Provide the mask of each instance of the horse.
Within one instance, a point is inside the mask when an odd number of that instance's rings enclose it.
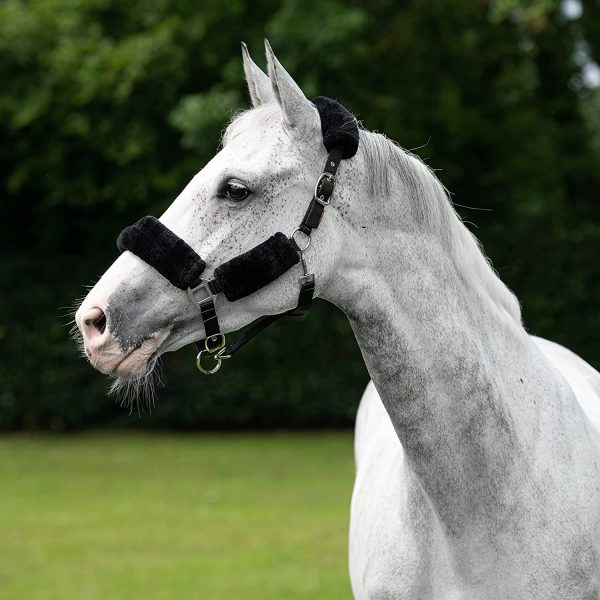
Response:
[[[360,129],[356,154],[341,161],[327,213],[310,240],[297,243],[304,267],[314,275],[314,294],[338,306],[347,315],[371,377],[358,408],[355,431],[356,475],[350,510],[349,567],[352,590],[356,599],[591,599],[600,597],[600,374],[567,348],[526,333],[517,299],[494,272],[479,245],[457,215],[442,184],[423,162],[380,134]],[[253,62],[243,44],[243,64],[253,108],[236,116],[224,133],[221,147],[156,222],[204,258],[207,271],[256,245],[268,231],[295,231],[326,157],[321,116],[314,102],[309,101],[266,43],[267,74]],[[127,248],[98,281],[77,310],[76,319],[90,363],[122,386],[145,380],[161,353],[173,351],[210,334],[195,299]],[[261,316],[283,314],[297,306],[299,266],[293,266],[266,284],[232,303],[218,294],[211,297],[223,334],[241,329]]]

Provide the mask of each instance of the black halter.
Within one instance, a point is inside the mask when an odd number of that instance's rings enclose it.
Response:
[[[324,145],[329,153],[325,167],[317,181],[313,196],[301,223],[289,238],[282,233],[277,233],[252,249],[222,264],[215,269],[213,279],[207,281],[200,278],[207,265],[190,246],[154,217],[147,216],[122,231],[117,240],[119,252],[129,250],[154,268],[174,285],[187,291],[191,300],[199,306],[206,337],[202,342],[195,342],[198,352],[196,363],[199,370],[206,374],[215,374],[220,367],[221,361],[230,357],[270,324],[285,316],[301,316],[310,308],[314,296],[315,282],[314,274],[308,272],[304,254],[310,244],[312,231],[318,227],[326,207],[330,202],[340,161],[354,156],[358,148],[359,134],[357,122],[348,110],[334,100],[320,96],[312,101],[319,112]],[[247,296],[266,286],[286,272],[300,260],[303,272],[299,279],[300,289],[297,306],[290,311],[261,317],[252,323],[232,344],[226,345],[225,335],[221,333],[214,300],[215,295],[222,293],[231,302]],[[216,361],[212,368],[205,368],[202,362],[208,355]],[[195,295],[203,291],[204,297],[198,301]]]

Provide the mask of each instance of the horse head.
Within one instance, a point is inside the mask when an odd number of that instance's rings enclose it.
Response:
[[[119,242],[121,254],[84,299],[76,313],[76,324],[81,334],[85,353],[94,367],[121,382],[141,381],[152,371],[159,356],[210,335],[205,317],[201,318],[186,271],[178,280],[177,265],[169,265],[170,257],[192,261],[205,282],[235,262],[235,277],[244,279],[245,292],[211,298],[219,323],[219,335],[240,329],[261,316],[285,313],[298,304],[298,281],[303,273],[299,259],[307,253],[311,274],[316,275],[314,291],[317,295],[335,271],[336,257],[343,246],[343,228],[334,226],[338,212],[333,210],[318,232],[319,239],[327,239],[327,244],[315,243],[308,249],[312,229],[297,230],[317,182],[329,182],[318,176],[328,155],[324,143],[322,116],[279,62],[266,41],[268,76],[251,60],[246,48],[242,46],[244,68],[253,108],[237,117],[226,130],[220,151],[200,170],[159,219],[147,218],[122,233]],[[259,265],[278,270],[273,278],[253,287],[252,280],[258,273],[238,258],[250,249],[253,261],[266,252],[260,242],[275,232],[286,232],[267,244],[269,252]],[[156,261],[149,258],[161,245],[170,249]],[[356,140],[358,144],[358,130],[352,117]],[[240,283],[228,281],[231,288]],[[277,261],[287,261],[283,268]]]

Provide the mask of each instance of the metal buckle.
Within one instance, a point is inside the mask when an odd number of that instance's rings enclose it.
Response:
[[[318,189],[323,179],[327,179],[333,183],[335,182],[335,178],[332,174],[327,172],[323,172],[317,181],[315,186],[314,195],[314,200],[323,206],[328,206],[331,200],[330,196],[326,201],[323,195],[318,196]]]
[[[187,288],[187,292],[189,297],[192,302],[200,306],[208,300],[212,300],[215,296],[210,289],[209,285],[209,281],[205,279],[201,279],[201,283],[197,286],[193,288]],[[199,301],[196,299],[194,294],[200,290],[202,290],[206,293],[206,297]]]
[[[224,333],[219,333],[206,338],[204,342],[206,352],[213,353],[219,351],[225,347],[226,340]],[[217,342],[214,346],[211,344]]]

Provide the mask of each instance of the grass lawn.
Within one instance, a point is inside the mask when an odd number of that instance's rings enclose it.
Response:
[[[250,599],[351,598],[347,572],[347,529],[353,474],[352,439],[350,433],[312,434],[110,434],[99,433],[68,436],[0,436],[0,597],[12,600],[63,599]]]

